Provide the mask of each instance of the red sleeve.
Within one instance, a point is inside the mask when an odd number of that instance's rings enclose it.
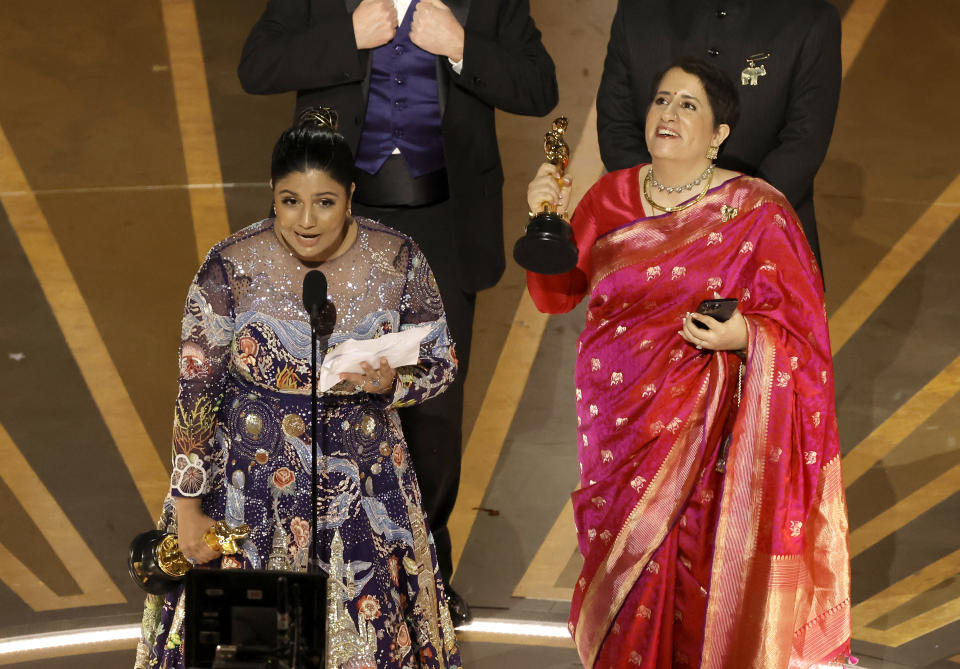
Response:
[[[589,288],[590,266],[590,252],[597,237],[597,229],[594,205],[593,188],[583,196],[577,207],[571,220],[578,252],[578,262],[575,268],[566,273],[557,275],[545,275],[527,271],[527,288],[534,303],[540,312],[557,314],[569,312],[576,306],[586,294]]]

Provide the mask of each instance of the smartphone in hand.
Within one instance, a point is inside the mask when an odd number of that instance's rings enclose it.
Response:
[[[710,316],[720,322],[725,322],[732,316],[738,305],[738,300],[735,298],[721,298],[719,299],[710,299],[702,301],[697,308],[696,313],[702,314]],[[701,329],[710,329],[706,326],[694,318],[693,322],[695,326]]]

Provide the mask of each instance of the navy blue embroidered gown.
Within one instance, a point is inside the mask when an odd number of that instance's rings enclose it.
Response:
[[[318,497],[320,558],[331,577],[328,595],[337,605],[328,618],[328,634],[336,640],[328,669],[370,669],[418,667],[459,669],[460,658],[417,485],[395,408],[429,400],[454,381],[456,360],[437,286],[423,254],[409,238],[373,221],[357,218],[357,241],[343,254],[316,267],[325,273],[338,316],[329,347],[350,339],[367,339],[417,326],[429,328],[416,365],[400,368],[393,395],[360,394],[344,381],[325,394],[318,440],[322,457]],[[271,218],[237,232],[211,250],[190,287],[182,320],[179,389],[175,412],[171,488],[159,525],[165,531],[176,532],[173,497],[201,497],[205,514],[234,526],[246,522],[253,530],[237,555],[221,557],[221,568],[306,569],[310,538],[310,328],[300,295],[306,267],[279,242]],[[183,600],[181,588],[164,597],[148,596],[135,667],[183,668]]]

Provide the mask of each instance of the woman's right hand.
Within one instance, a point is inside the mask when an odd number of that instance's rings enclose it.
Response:
[[[543,163],[539,168],[536,177],[529,183],[527,194],[529,210],[535,214],[542,211],[544,203],[551,205],[551,209],[560,214],[564,213],[569,205],[572,181],[567,177],[560,177],[559,167],[550,163]]]
[[[203,538],[204,533],[215,524],[214,520],[205,514],[202,510],[199,498],[188,498],[178,497],[176,501],[178,544],[185,557],[191,560],[196,564],[203,564],[220,557],[221,553],[213,550],[207,545]]]

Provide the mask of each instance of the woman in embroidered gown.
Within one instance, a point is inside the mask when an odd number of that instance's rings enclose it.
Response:
[[[847,526],[834,405],[832,366],[821,278],[796,216],[784,196],[763,181],[711,166],[716,151],[736,123],[737,91],[721,72],[701,61],[684,58],[654,83],[645,131],[653,162],[605,175],[582,198],[572,219],[579,255],[578,266],[563,276],[528,275],[529,293],[542,312],[563,313],[590,297],[575,370],[581,486],[573,495],[579,545],[586,562],[575,589],[569,624],[585,667],[787,669],[836,660],[848,652],[850,634]],[[546,201],[566,206],[570,183],[557,183],[554,167],[544,164],[527,192],[532,211]],[[721,296],[738,298],[739,308],[725,323],[694,313],[701,301]]]
[[[327,669],[367,669],[411,667],[457,668],[461,662],[419,495],[395,408],[427,400],[445,389],[453,380],[457,365],[437,287],[424,256],[410,239],[370,220],[351,217],[353,158],[343,137],[318,123],[328,116],[313,109],[281,136],[274,150],[271,173],[275,215],[227,238],[210,251],[188,292],[181,332],[179,392],[175,415],[171,489],[159,527],[176,534],[187,558],[225,568],[305,569],[310,545],[310,325],[300,297],[305,272],[319,268],[326,276],[337,319],[329,347],[350,339],[368,339],[418,326],[427,329],[417,365],[392,369],[384,357],[376,370],[365,364],[363,374],[348,374],[324,396],[320,426],[322,463],[319,478],[319,557],[324,567],[345,565],[330,577],[329,595],[344,614],[327,634],[337,639]],[[183,668],[183,588],[163,597],[148,596],[136,667]],[[237,555],[222,557],[203,544],[202,534],[216,519],[253,528]]]

